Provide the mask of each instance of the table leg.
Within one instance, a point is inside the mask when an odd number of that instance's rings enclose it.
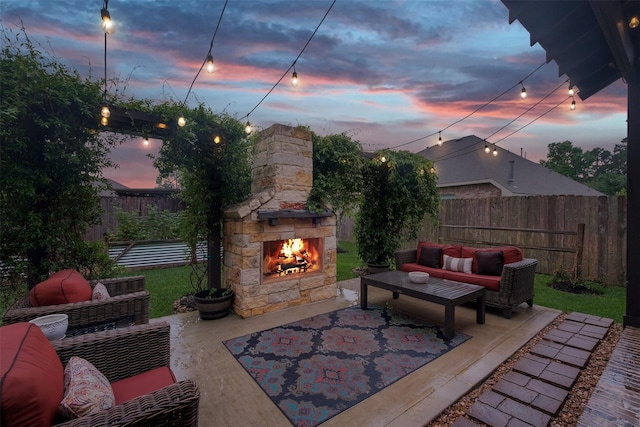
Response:
[[[481,296],[476,299],[477,315],[477,323],[480,324],[484,324],[485,322],[485,302],[484,291]]]
[[[361,279],[360,290],[360,301],[361,309],[367,309],[367,286]]]
[[[454,329],[455,307],[454,304],[445,304],[445,323],[444,334],[445,338],[451,339],[455,336]]]
[[[392,292],[393,298],[394,299],[398,299],[400,294],[399,292]]]

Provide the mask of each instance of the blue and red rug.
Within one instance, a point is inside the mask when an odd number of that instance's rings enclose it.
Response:
[[[239,362],[295,426],[315,426],[349,408],[466,341],[470,336],[458,332],[452,340],[445,339],[440,327],[396,312],[391,309],[373,306],[366,310],[352,307],[316,316],[278,327],[222,342]]]

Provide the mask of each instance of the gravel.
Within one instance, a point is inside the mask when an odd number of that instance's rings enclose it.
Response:
[[[587,366],[583,369],[574,385],[570,394],[557,416],[552,418],[549,426],[560,427],[575,426],[604,370],[614,348],[619,339],[623,329],[621,324],[614,323],[605,337],[592,353]],[[555,328],[567,316],[564,314],[557,317],[554,321],[541,331],[504,363],[497,368],[490,377],[480,385],[444,411],[437,419],[428,424],[428,427],[440,427],[451,426],[459,417],[465,417],[468,410],[483,392],[493,387],[512,367],[521,357],[529,352],[542,338],[546,333]]]

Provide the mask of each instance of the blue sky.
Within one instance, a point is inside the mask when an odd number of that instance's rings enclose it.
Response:
[[[536,162],[546,157],[548,143],[569,140],[585,150],[600,146],[609,150],[626,136],[626,86],[621,80],[583,102],[576,96],[577,110],[569,111],[566,76],[559,76],[556,62],[545,63],[545,51],[538,45],[530,46],[530,36],[517,21],[509,25],[507,8],[499,1],[491,0],[338,0],[295,65],[301,83],[294,89],[290,84],[290,71],[273,91],[248,117],[258,129],[277,123],[308,126],[319,135],[345,132],[361,143],[367,152],[390,146],[415,152],[436,144],[440,129],[444,141],[474,134]],[[201,101],[217,112],[225,111],[243,120],[292,64],[331,5],[333,0],[229,0],[211,50],[217,68],[213,74],[201,71],[187,100],[190,105]],[[224,5],[224,0],[109,0],[108,8],[117,28],[108,38],[107,77],[127,81],[119,89],[127,97],[184,100],[190,85],[207,54],[212,37]],[[3,0],[0,4],[0,18],[4,27],[15,29],[23,25],[29,35],[68,66],[93,79],[104,79],[104,34],[99,23],[103,0]],[[132,188],[154,187],[156,174],[145,154],[157,152],[160,141],[152,141],[147,147],[137,138],[117,148],[111,156],[121,166],[104,174]],[[453,124],[514,85],[519,85],[459,124]],[[510,125],[506,125],[549,94],[548,98]],[[529,95],[524,101],[519,96],[522,79]],[[531,122],[523,130],[503,138]]]

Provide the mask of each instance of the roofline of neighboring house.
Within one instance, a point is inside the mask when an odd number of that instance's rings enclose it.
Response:
[[[496,181],[491,179],[481,180],[459,182],[447,184],[438,184],[437,187],[439,188],[456,187],[466,185],[491,184],[500,189],[503,197],[526,195],[521,193],[515,193],[509,189],[505,187]]]

